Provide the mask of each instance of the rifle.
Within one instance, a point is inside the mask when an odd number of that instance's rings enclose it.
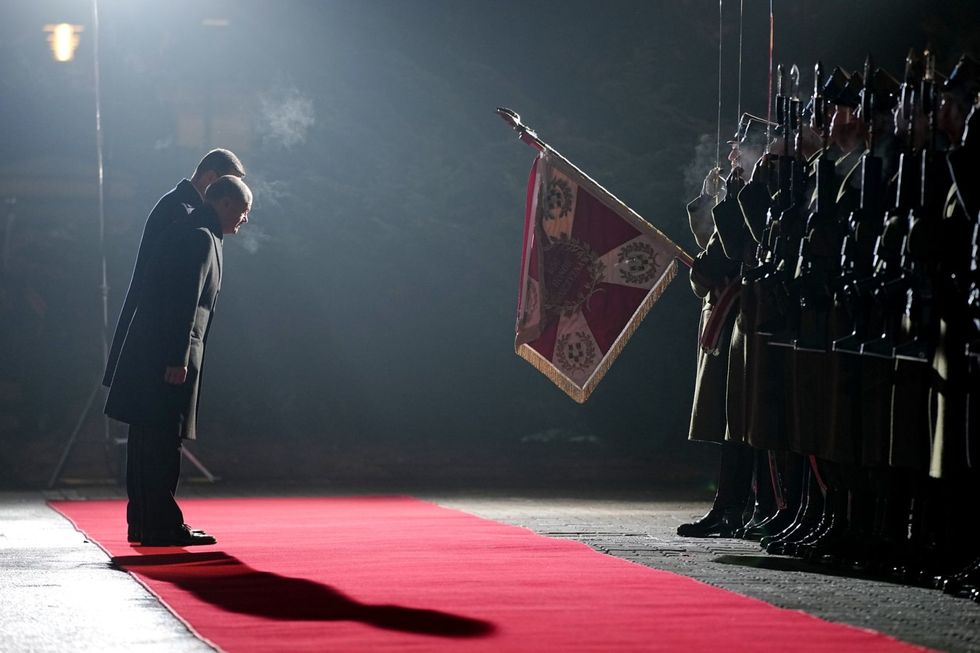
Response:
[[[908,234],[908,217],[920,192],[920,175],[916,175],[915,120],[918,88],[923,77],[922,62],[913,49],[906,58],[905,75],[900,95],[900,111],[905,123],[903,151],[900,156],[895,200],[893,208],[885,215],[883,229],[876,242],[874,252],[874,277],[869,317],[868,332],[873,338],[862,345],[862,352],[870,356],[893,357],[897,336],[900,330],[908,291],[911,284],[910,276],[902,266],[902,248]]]
[[[790,102],[790,130],[795,139],[790,178],[790,206],[780,214],[779,234],[773,251],[778,261],[776,274],[781,285],[781,304],[785,318],[785,328],[770,338],[769,344],[776,346],[795,347],[799,334],[800,287],[797,276],[801,244],[805,231],[807,219],[804,215],[807,205],[806,187],[807,181],[807,162],[804,157],[802,143],[803,135],[802,104],[798,96],[800,70],[794,65],[790,72],[794,81],[793,92]],[[817,64],[815,79],[814,99],[818,97],[822,83],[822,68]]]
[[[779,262],[776,257],[775,242],[779,235],[779,218],[791,203],[792,173],[792,163],[793,157],[790,153],[790,117],[791,97],[785,93],[785,72],[781,63],[777,68],[776,122],[781,132],[783,148],[776,161],[778,190],[767,215],[766,224],[758,246],[757,257],[760,265],[747,276],[748,282],[756,284],[755,293],[758,298],[758,312],[756,318],[758,334],[768,336],[783,328],[784,319],[779,313],[779,282],[775,274]]]
[[[882,159],[875,154],[876,135],[874,127],[874,114],[876,107],[875,82],[876,70],[869,55],[866,59],[864,69],[864,83],[861,93],[862,117],[868,131],[867,148],[862,156],[860,205],[848,218],[841,250],[841,280],[836,299],[846,310],[851,320],[851,333],[834,341],[833,346],[834,351],[856,354],[862,353],[862,344],[868,339],[867,325],[873,278],[873,246],[883,227],[881,194],[882,186]]]
[[[823,76],[822,65],[818,62],[815,71],[816,77],[812,126],[822,136],[822,149],[816,163],[816,198],[814,207],[807,219],[806,235],[800,242],[799,261],[796,272],[800,290],[799,299],[799,332],[796,342],[796,350],[823,352],[828,350],[828,321],[830,305],[833,297],[824,261],[834,253],[825,246],[831,241],[835,223],[835,163],[829,153],[829,140],[830,132],[825,113],[825,100],[822,92]]]
[[[928,120],[928,145],[921,151],[918,170],[920,177],[920,193],[918,203],[909,214],[909,230],[903,254],[903,266],[908,272],[910,279],[902,321],[901,334],[905,338],[895,347],[894,356],[899,359],[923,362],[930,362],[938,334],[938,319],[935,308],[935,281],[937,269],[937,235],[943,198],[939,196],[944,180],[948,189],[948,167],[943,162],[937,147],[937,121],[939,109],[939,91],[935,73],[935,56],[927,52],[925,69],[920,94],[923,111]]]

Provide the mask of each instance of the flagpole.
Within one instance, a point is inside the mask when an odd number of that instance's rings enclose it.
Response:
[[[521,140],[538,151],[547,154],[556,158],[573,170],[586,181],[634,216],[642,220],[640,216],[623,202],[576,166],[552,147],[539,138],[535,131],[521,121],[520,115],[511,109],[503,107],[498,107],[495,112],[517,132]],[[657,229],[651,225],[652,229],[673,244],[676,250],[675,258],[690,269],[693,264],[693,257],[681,247],[668,238]]]

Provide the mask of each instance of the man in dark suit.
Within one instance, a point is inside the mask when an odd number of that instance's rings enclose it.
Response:
[[[191,178],[181,180],[176,187],[159,199],[146,221],[131,280],[117,323],[110,349],[102,383],[107,388],[111,386],[119,355],[138,304],[139,291],[146,273],[146,267],[152,251],[167,228],[176,221],[186,218],[189,212],[203,205],[203,198],[206,188],[221,176],[231,175],[244,179],[245,171],[241,162],[232,151],[224,149],[215,149],[203,157]]]
[[[140,292],[147,273],[147,268],[153,252],[169,226],[178,221],[185,221],[191,211],[202,206],[205,190],[213,182],[225,174],[243,178],[246,174],[242,163],[234,153],[225,149],[215,149],[204,156],[190,179],[183,179],[170,191],[160,198],[146,220],[129,287],[115,329],[102,382],[105,387],[111,387],[122,348],[139,303]],[[139,504],[131,501],[127,509],[127,520],[129,524],[128,540],[136,543],[141,539]],[[133,468],[135,460],[127,447],[127,488],[129,496],[133,497],[136,489],[131,486],[138,473]]]
[[[225,175],[206,188],[203,205],[163,230],[151,249],[134,300],[137,305],[116,363],[105,411],[108,416],[130,425],[127,473],[129,539],[150,546],[182,546],[215,543],[215,538],[201,531],[190,530],[174,497],[179,479],[181,440],[196,438],[196,421],[206,341],[221,281],[223,235],[235,234],[246,223],[252,200],[251,190],[235,175]]]

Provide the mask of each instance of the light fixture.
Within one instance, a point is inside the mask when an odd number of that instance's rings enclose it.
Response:
[[[72,60],[79,43],[79,33],[85,30],[83,26],[64,23],[58,24],[49,24],[44,26],[44,31],[49,33],[48,40],[55,60],[59,62],[67,62]]]

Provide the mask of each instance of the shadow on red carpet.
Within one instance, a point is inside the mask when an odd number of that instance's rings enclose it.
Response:
[[[389,630],[436,636],[466,638],[488,636],[496,630],[492,623],[440,611],[393,605],[364,604],[354,600],[334,588],[308,579],[291,577],[252,568],[235,557],[223,552],[183,552],[177,553],[123,556],[112,557],[113,566],[122,570],[136,572],[145,577],[174,585],[221,610],[268,619],[292,621],[351,621]]]

